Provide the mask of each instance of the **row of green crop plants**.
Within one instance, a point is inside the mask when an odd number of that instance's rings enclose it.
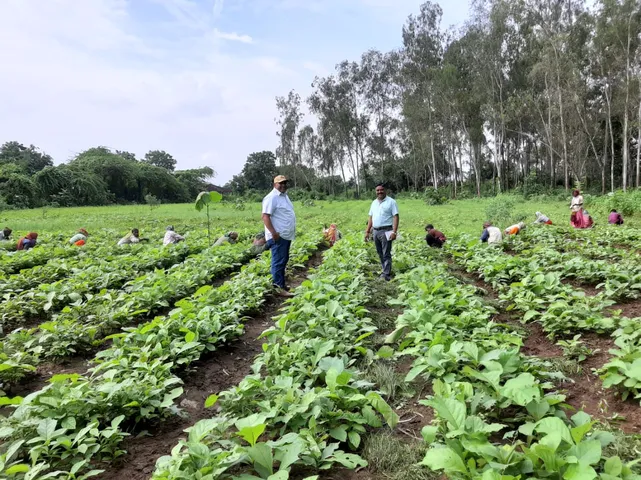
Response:
[[[0,379],[10,385],[14,384],[35,371],[41,362],[85,353],[97,347],[107,335],[142,317],[148,317],[161,308],[168,308],[174,301],[194,292],[200,287],[234,269],[249,258],[250,254],[246,246],[239,245],[226,248],[211,248],[189,258],[182,263],[168,270],[159,270],[143,275],[128,283],[124,290],[106,290],[66,307],[49,321],[28,329],[19,329],[3,338],[0,344]]]
[[[172,311],[136,328],[129,328],[112,336],[113,346],[96,354],[94,367],[88,377],[75,374],[54,376],[47,387],[22,399],[8,399],[7,403],[14,403],[15,412],[0,421],[0,437],[4,440],[0,457],[0,477],[15,479],[75,479],[88,478],[99,473],[98,463],[115,459],[123,454],[122,445],[130,430],[150,422],[179,414],[180,410],[174,401],[182,394],[181,380],[177,375],[205,352],[212,351],[241,334],[243,330],[243,315],[257,310],[271,290],[269,253],[243,267],[239,273],[219,287],[204,286],[191,296],[180,301]],[[297,240],[291,257],[295,264],[303,263],[317,247],[319,239],[310,236]]]
[[[337,465],[351,469],[366,465],[366,461],[352,451],[358,450],[368,429],[395,425],[399,418],[359,369],[375,359],[370,345],[376,329],[365,307],[372,292],[368,274],[373,262],[373,252],[358,236],[342,240],[326,253],[323,263],[298,289],[282,315],[275,317],[275,326],[263,332],[263,352],[255,360],[252,373],[234,387],[208,399],[208,405],[217,404],[218,411],[213,417],[199,422],[188,430],[188,438],[177,445],[170,454],[158,460],[153,476],[155,480],[184,478],[249,480],[254,479],[287,480],[294,470],[298,478],[318,479],[317,473]],[[407,252],[398,258],[397,269],[408,268],[417,257]]]
[[[0,329],[5,331],[21,326],[26,322],[35,318],[43,320],[66,305],[78,305],[86,301],[85,297],[93,292],[100,292],[105,289],[109,289],[113,292],[129,282],[136,280],[147,271],[152,270],[169,268],[191,255],[201,252],[205,247],[203,243],[195,245],[189,244],[173,245],[169,248],[149,248],[127,255],[112,256],[103,259],[98,255],[99,249],[91,258],[84,257],[79,265],[70,270],[65,267],[65,272],[72,275],[53,281],[43,281],[33,288],[17,293],[6,293],[0,306]],[[30,280],[33,269],[23,271],[22,277]],[[40,277],[42,272],[35,272],[36,276]],[[49,263],[40,268],[45,269]]]
[[[625,262],[610,265],[595,276],[586,272],[596,272],[600,268],[593,268],[595,262],[579,256],[572,260],[563,255],[556,257],[553,249],[542,245],[539,238],[527,236],[520,240],[523,244],[522,255],[513,256],[505,254],[500,250],[472,244],[454,244],[449,248],[456,261],[462,263],[470,271],[475,271],[500,292],[500,298],[509,304],[508,308],[523,312],[523,322],[536,321],[552,336],[571,336],[581,331],[589,331],[611,334],[618,348],[609,352],[616,358],[605,364],[599,372],[605,388],[616,386],[624,398],[641,399],[641,341],[637,332],[641,331],[641,318],[620,318],[616,311],[609,317],[607,309],[614,305],[615,299],[636,298],[641,290],[636,269]],[[594,296],[588,296],[582,291],[562,282],[562,278],[573,276],[589,281],[599,278],[605,286],[605,290]]]
[[[402,296],[396,302],[407,307],[398,320],[396,329],[386,340],[397,347],[396,357],[410,356],[415,359],[405,380],[413,381],[419,377],[431,382],[433,394],[419,402],[434,409],[435,421],[422,429],[422,436],[429,448],[421,464],[456,479],[508,480],[522,478],[638,480],[641,476],[633,472],[638,461],[626,463],[615,455],[609,455],[609,448],[615,438],[610,432],[597,430],[590,416],[580,411],[568,417],[565,397],[558,388],[564,377],[545,361],[521,354],[522,337],[512,326],[491,322],[495,310],[476,295],[477,287],[461,284],[449,271],[446,262],[434,262],[413,270],[398,279]],[[486,247],[482,250],[471,247],[478,256],[497,251]],[[458,248],[453,252],[462,255]]]

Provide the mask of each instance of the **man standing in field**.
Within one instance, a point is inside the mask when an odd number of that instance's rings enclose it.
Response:
[[[368,241],[372,232],[377,252],[381,261],[382,271],[380,277],[388,281],[391,279],[392,262],[392,243],[397,237],[399,221],[399,213],[396,201],[386,195],[386,191],[383,184],[376,185],[376,194],[377,198],[372,202],[369,212],[369,217],[367,227],[365,234],[365,241]]]
[[[285,272],[289,257],[291,243],[295,239],[296,221],[293,205],[286,193],[288,188],[288,180],[284,175],[279,175],[274,178],[274,189],[263,199],[262,208],[262,217],[265,227],[266,248],[271,249],[272,256],[271,261],[271,272],[274,284],[279,290],[279,295],[287,297],[292,295],[287,290],[285,282]]]

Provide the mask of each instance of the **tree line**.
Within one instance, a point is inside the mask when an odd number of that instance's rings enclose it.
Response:
[[[601,192],[639,187],[641,178],[641,3],[637,0],[474,0],[469,21],[459,29],[443,28],[441,6],[428,1],[420,6],[419,14],[409,16],[402,29],[402,48],[388,52],[366,51],[358,61],[341,61],[331,75],[314,78],[312,94],[304,100],[294,91],[277,99],[279,145],[275,153],[279,168],[288,168],[295,184],[306,188],[345,189],[351,184],[356,194],[376,181],[384,180],[397,190],[447,189],[451,195],[495,193],[528,185],[537,189],[571,188],[576,184]],[[304,124],[303,101],[316,120],[316,125]],[[235,180],[242,186],[243,174]]]
[[[210,167],[189,170],[175,171],[176,161],[169,153],[159,150],[150,151],[139,161],[133,153],[100,147],[91,148],[78,154],[69,162],[54,166],[52,157],[32,145],[28,147],[12,140],[0,146],[0,208],[28,208],[46,205],[69,206],[102,205],[117,203],[144,203],[149,199],[170,203],[191,202],[199,193],[209,187],[207,180],[216,174]]]

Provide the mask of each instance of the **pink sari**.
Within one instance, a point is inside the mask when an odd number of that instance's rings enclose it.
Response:
[[[581,211],[571,213],[571,219],[570,217],[571,224],[574,228],[583,229],[592,227],[593,223],[592,218],[588,215],[583,212],[583,210],[579,210]]]

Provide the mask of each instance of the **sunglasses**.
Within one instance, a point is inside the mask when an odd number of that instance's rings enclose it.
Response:
[[[282,182],[278,182],[278,184],[283,185],[287,185],[288,183],[288,181],[284,181]]]

